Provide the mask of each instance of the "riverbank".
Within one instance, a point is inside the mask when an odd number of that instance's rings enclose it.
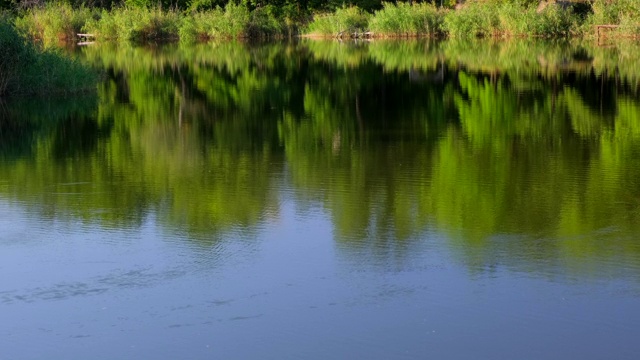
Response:
[[[383,8],[370,14],[355,7],[338,9],[334,12],[315,16],[307,28],[308,33],[314,36],[335,37],[410,37],[423,36],[456,38],[491,37],[535,37],[550,38],[607,36],[612,37],[640,38],[640,7],[632,0],[621,0],[614,4],[606,4],[604,0],[595,0],[591,3],[576,3],[572,5],[549,3],[545,6],[539,6],[535,3],[483,2],[469,2],[463,6],[453,9],[425,3],[383,3]],[[599,24],[607,27],[598,28]]]
[[[422,36],[459,38],[480,37],[543,37],[547,38],[600,36],[640,38],[640,7],[632,0],[622,0],[608,5],[605,0],[594,0],[589,3],[578,3],[569,6],[554,4],[537,7],[537,2],[507,3],[494,1],[470,2],[459,8],[439,7],[426,3],[381,3],[381,9],[369,11],[356,7],[340,7],[330,12],[312,12],[303,10],[288,12],[276,11],[272,5],[250,9],[246,6],[230,2],[226,6],[199,10],[164,10],[160,8],[125,6],[108,10],[83,7],[75,8],[68,4],[51,4],[22,12],[16,19],[16,26],[24,33],[46,44],[75,41],[78,33],[90,33],[98,40],[150,41],[169,40],[191,41],[215,39],[280,37],[299,35],[322,37],[407,37]],[[602,32],[598,31],[597,25],[607,25]]]

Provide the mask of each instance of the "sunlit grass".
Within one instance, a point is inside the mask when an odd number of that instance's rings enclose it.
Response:
[[[370,23],[370,28],[376,35],[387,36],[412,36],[425,35],[434,36],[443,34],[443,23],[445,11],[439,10],[434,6],[430,4],[422,3],[411,5],[407,3],[383,3],[383,9],[374,13]]]
[[[159,8],[146,9],[148,8],[123,7],[108,11],[104,10],[95,18],[88,21],[84,27],[84,31],[94,34],[98,39],[138,41],[153,40],[165,40],[177,38],[180,21],[180,15],[174,11],[165,11]]]
[[[364,32],[368,27],[370,15],[357,7],[344,7],[342,8],[338,8],[335,12],[315,15],[312,22],[309,24],[307,33],[312,35],[331,36],[337,36],[345,34],[350,34],[356,32]]]
[[[52,2],[46,4],[42,7],[34,7],[29,9],[15,20],[15,24],[19,31],[35,40],[41,41],[46,46],[56,45],[61,42],[66,42],[73,41],[84,25],[92,17],[92,11],[87,7],[73,8],[67,3]]]

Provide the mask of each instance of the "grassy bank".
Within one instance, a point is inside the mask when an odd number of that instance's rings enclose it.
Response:
[[[96,87],[97,75],[89,68],[52,50],[43,50],[21,36],[12,24],[4,18],[0,18],[0,98],[18,95],[61,95],[87,91]]]
[[[230,2],[224,7],[201,7],[194,5],[184,10],[167,10],[160,7],[121,5],[108,10],[92,9],[55,3],[21,12],[15,24],[24,33],[47,44],[73,40],[77,32],[94,33],[98,40],[151,41],[162,40],[174,40],[189,41],[226,38],[275,37],[302,34],[328,37],[362,35],[381,37],[435,36],[460,38],[477,37],[547,37],[552,38],[596,35],[595,24],[616,25],[605,34],[611,37],[640,37],[640,2],[636,0],[594,0],[565,8],[558,5],[538,6],[538,1],[518,0],[468,0],[462,8],[440,7],[428,2],[410,4],[406,2],[381,3],[379,9],[368,12],[357,7],[339,7],[332,11],[311,15],[307,9],[269,5],[254,7]]]
[[[189,41],[219,38],[275,37],[286,36],[296,33],[298,21],[272,6],[259,7],[251,11],[245,6],[230,2],[224,8],[220,7],[204,10],[193,9],[184,11],[166,10],[159,7],[121,6],[110,10],[102,9],[90,9],[85,7],[73,8],[67,4],[50,4],[21,12],[15,21],[17,27],[22,33],[47,46],[76,40],[78,32],[93,34],[97,40],[111,40],[140,42],[153,41],[170,41],[174,40]]]
[[[319,36],[336,36],[341,32],[365,34],[376,37],[440,36],[458,38],[483,37],[544,37],[551,38],[585,36],[592,36],[596,34],[595,26],[604,24],[617,26],[606,34],[611,37],[640,37],[640,2],[636,0],[618,0],[612,3],[607,0],[594,0],[590,3],[579,3],[565,8],[554,4],[539,6],[537,1],[505,1],[491,0],[477,1],[469,0],[465,5],[457,8],[438,7],[427,3],[383,3],[382,9],[369,14],[355,7],[338,9],[334,12],[316,15],[306,29],[308,34]]]

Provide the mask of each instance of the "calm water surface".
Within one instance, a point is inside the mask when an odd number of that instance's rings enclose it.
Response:
[[[602,48],[591,44],[522,42],[393,42],[351,43],[307,41],[275,44],[214,43],[205,45],[144,47],[101,45],[80,49],[78,56],[107,73],[95,96],[68,100],[14,101],[0,105],[0,359],[636,359],[640,350],[640,53],[634,43]]]

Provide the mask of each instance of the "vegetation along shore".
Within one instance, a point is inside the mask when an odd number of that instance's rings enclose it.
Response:
[[[0,0],[0,5],[12,18],[18,31],[46,45],[77,40],[77,33],[87,33],[99,40],[151,41],[166,40],[194,41],[216,38],[246,38],[285,37],[297,35],[328,37],[400,37],[423,36],[452,37],[576,37],[581,36],[640,37],[640,2],[633,0],[428,0],[421,2],[385,2],[378,0],[329,1],[311,0],[243,0],[239,2],[224,0],[73,0],[64,2],[43,0],[19,1]]]

